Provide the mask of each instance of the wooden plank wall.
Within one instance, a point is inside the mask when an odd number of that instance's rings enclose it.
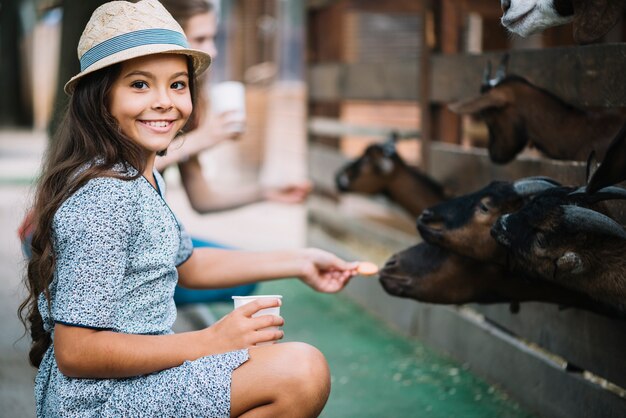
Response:
[[[568,47],[533,50],[510,51],[509,72],[522,75],[538,86],[543,87],[570,103],[586,107],[626,107],[626,85],[620,75],[626,73],[626,44],[600,44],[581,47]],[[328,63],[309,66],[310,99],[314,101],[331,99],[420,100],[416,86],[419,76],[417,63],[392,63],[384,64],[352,64]],[[431,61],[430,100],[436,103],[445,103],[476,95],[479,90],[483,70],[487,61],[497,64],[504,52],[475,55],[458,54],[450,55],[433,55]]]

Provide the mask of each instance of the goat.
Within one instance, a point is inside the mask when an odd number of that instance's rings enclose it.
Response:
[[[516,303],[531,301],[557,304],[561,306],[581,308],[612,316],[619,314],[609,308],[597,303],[587,295],[567,289],[546,281],[533,282],[522,276],[512,274],[503,266],[479,261],[456,254],[444,248],[424,242],[392,255],[379,274],[379,280],[385,291],[391,295],[434,304],[455,304],[478,303],[484,304],[501,303]]]
[[[609,144],[625,121],[624,115],[618,111],[606,110],[599,111],[583,110],[570,105],[551,93],[532,84],[523,77],[516,75],[506,75],[506,64],[509,56],[505,54],[494,79],[490,79],[491,66],[488,62],[484,73],[480,96],[450,104],[449,107],[453,112],[461,114],[471,114],[485,121],[489,132],[488,152],[492,162],[502,164],[510,162],[527,145],[534,146],[551,159],[584,161],[593,150],[601,161]]]
[[[540,32],[549,27],[574,22],[573,29],[575,43],[584,44],[596,42],[610,30],[617,22],[624,8],[624,0],[500,0],[503,13],[501,22],[508,30],[522,36],[526,36]]]
[[[433,179],[407,164],[397,152],[395,146],[396,136],[392,135],[390,139],[381,144],[374,144],[367,147],[362,156],[341,168],[336,174],[335,179],[337,188],[341,192],[356,192],[370,195],[383,194],[406,210],[409,214],[416,217],[427,207],[443,201],[446,197],[443,187]]]
[[[479,191],[454,198],[424,210],[417,221],[417,227],[423,239],[431,244],[435,244],[476,260],[498,262],[504,263],[505,254],[503,249],[496,242],[490,234],[492,225],[501,215],[512,212],[522,207],[525,201],[542,191],[560,186],[556,181],[543,177],[531,177],[518,180],[514,182],[494,181]]]
[[[546,280],[570,289],[588,294],[593,298],[626,313],[626,232],[619,224],[609,217],[588,207],[597,201],[605,199],[626,199],[626,190],[611,186],[591,195],[585,194],[570,195],[566,197],[550,195],[538,196],[517,212],[502,216],[494,225],[491,232],[496,241],[507,249],[510,269],[529,277]]]

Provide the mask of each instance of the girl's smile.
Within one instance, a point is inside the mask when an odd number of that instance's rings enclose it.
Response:
[[[149,161],[154,159],[156,153],[166,149],[175,136],[184,126],[192,111],[192,107],[187,60],[184,56],[172,54],[158,54],[141,57],[126,61],[122,64],[121,71],[111,90],[109,111],[117,121],[122,132],[134,142],[145,150]]]

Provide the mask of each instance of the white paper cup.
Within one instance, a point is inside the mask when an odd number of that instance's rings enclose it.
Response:
[[[228,81],[217,84],[211,88],[210,99],[211,112],[214,114],[220,114],[226,112],[233,112],[233,118],[239,122],[231,124],[233,132],[244,132],[245,128],[246,114],[245,88],[242,82]]]
[[[260,299],[282,299],[282,295],[253,295],[249,296],[232,296],[234,303],[234,308],[236,309],[246,304],[254,301]],[[271,315],[280,316],[280,306],[276,307],[262,309],[251,316],[256,317],[264,315]],[[271,345],[276,341],[269,341],[255,344],[257,346]],[[279,329],[279,326],[271,326],[263,329]]]

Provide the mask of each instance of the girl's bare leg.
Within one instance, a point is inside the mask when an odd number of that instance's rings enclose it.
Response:
[[[256,347],[249,350],[250,359],[233,372],[231,390],[231,416],[248,418],[267,417],[291,417],[295,418],[316,417],[321,413],[330,393],[330,377],[327,363],[322,353],[312,346],[302,343],[281,343],[268,346]]]

